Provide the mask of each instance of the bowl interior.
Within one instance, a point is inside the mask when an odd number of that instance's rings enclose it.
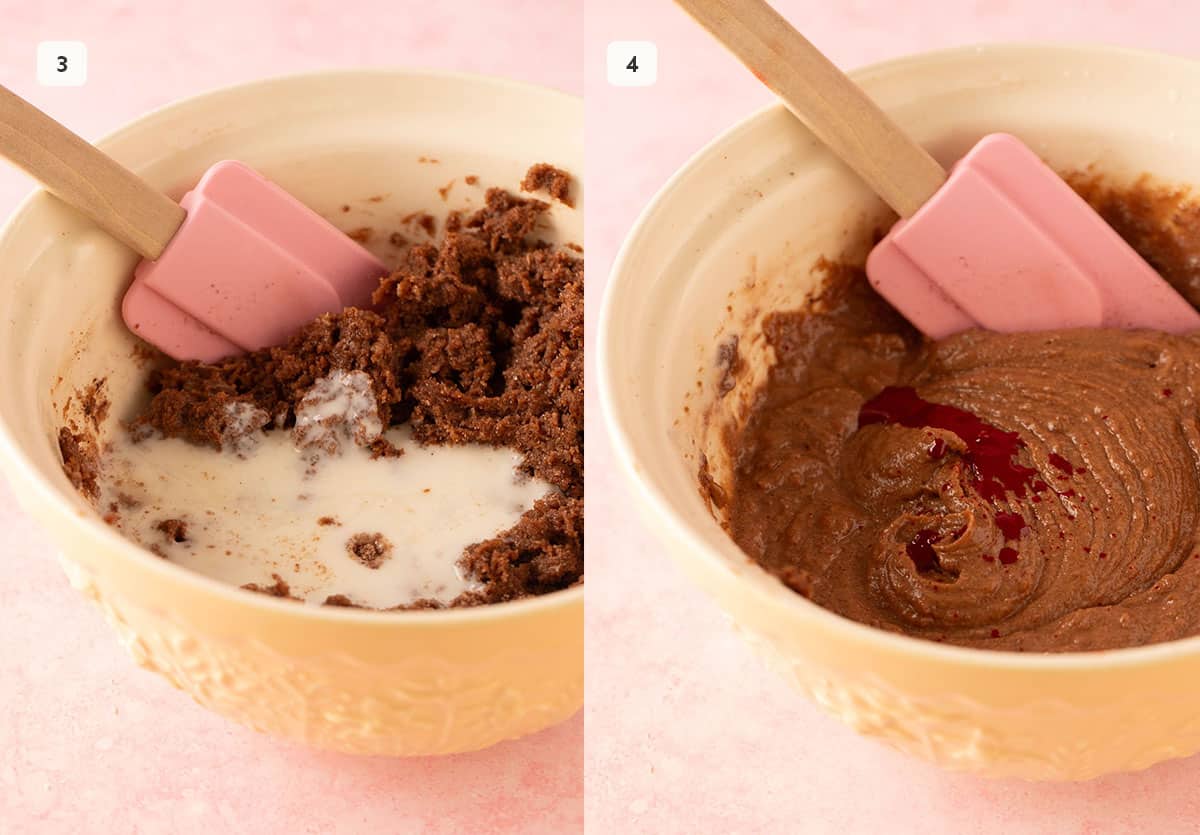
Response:
[[[417,243],[428,239],[417,224],[403,219],[421,211],[442,220],[450,210],[481,207],[488,186],[516,190],[527,167],[541,161],[583,176],[582,105],[577,99],[540,88],[477,77],[380,71],[328,73],[269,80],[207,94],[151,114],[101,143],[102,148],[171,196],[179,197],[216,161],[236,158],[254,167],[345,231],[370,229],[366,245],[387,263],[395,263],[401,251],[389,238],[394,231]],[[58,428],[78,414],[77,390],[103,378],[112,407],[99,433],[102,439],[133,413],[142,398],[147,361],[119,317],[119,302],[137,258],[54,197],[40,191],[23,205],[0,237],[0,319],[7,324],[0,332],[0,447],[7,446],[8,471],[20,495],[26,485],[50,492],[60,507],[72,507],[86,517],[95,513],[63,476],[57,444]],[[582,242],[582,193],[573,210],[555,204],[542,237],[553,242]]]
[[[616,444],[655,513],[688,542],[687,552],[749,579],[765,593],[801,600],[752,564],[723,531],[698,489],[697,473],[703,456],[715,481],[725,483],[730,465],[720,437],[741,422],[750,396],[772,361],[761,330],[765,313],[800,307],[818,283],[817,260],[865,254],[873,229],[890,217],[886,207],[779,105],[749,118],[703,150],[664,188],[632,233],[614,268],[601,327],[601,383]],[[1200,65],[1163,56],[1099,48],[1001,46],[965,49],[899,60],[858,74],[867,91],[944,164],[952,163],[985,134],[1002,131],[1016,134],[1059,171],[1094,167],[1118,184],[1146,173],[1173,184],[1200,183]],[[720,349],[736,337],[741,367],[730,390]]]

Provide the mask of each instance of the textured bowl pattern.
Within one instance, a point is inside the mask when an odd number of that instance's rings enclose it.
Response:
[[[73,587],[97,605],[134,661],[143,668],[158,673],[203,706],[254,729],[319,748],[354,754],[399,756],[459,753],[485,748],[503,740],[519,737],[565,720],[582,705],[582,681],[567,670],[556,678],[534,682],[514,680],[508,671],[538,666],[535,650],[524,646],[470,663],[455,664],[436,654],[412,655],[389,665],[368,664],[343,653],[301,656],[287,655],[252,637],[221,639],[181,626],[166,615],[141,608],[131,600],[100,588],[89,571],[65,558],[60,561]]]

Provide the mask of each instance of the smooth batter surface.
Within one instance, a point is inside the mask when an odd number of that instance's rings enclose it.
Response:
[[[822,296],[808,309],[771,315],[765,331],[779,358],[741,435],[733,441],[735,475],[725,498],[730,533],[744,550],[794,589],[839,614],[879,627],[955,644],[1038,651],[1088,650],[1138,645],[1200,634],[1200,336],[1095,330],[1008,335],[974,331],[928,343],[871,290],[858,267],[828,265]],[[1196,303],[1196,210],[1178,193],[1141,185],[1119,192],[1078,176],[1074,185],[1188,298]]]

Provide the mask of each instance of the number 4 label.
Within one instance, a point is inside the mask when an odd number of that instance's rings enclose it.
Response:
[[[44,86],[83,86],[87,79],[87,51],[84,43],[77,41],[43,41],[37,45],[37,81]]]
[[[658,58],[657,47],[655,43],[647,41],[613,41],[607,47],[607,76],[609,83],[615,86],[638,87],[650,86],[656,83]]]

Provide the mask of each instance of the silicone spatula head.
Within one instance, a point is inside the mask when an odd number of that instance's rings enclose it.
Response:
[[[213,166],[179,204],[15,94],[0,85],[0,154],[36,178],[54,195],[81,212],[143,257],[122,305],[124,320],[135,333],[175,358],[211,361],[233,354],[280,343],[313,318],[353,305],[365,305],[385,268],[380,261],[310,209],[240,162],[221,162]]]
[[[158,259],[141,261],[122,304],[122,316],[131,331],[175,358],[208,361],[280,343],[313,318],[351,306],[365,306],[386,269],[379,260],[315,212],[245,165],[228,160],[214,165],[180,203],[188,214]]]
[[[953,167],[945,183],[915,214],[896,223],[867,259],[867,274],[874,287],[925,334],[938,339],[975,326],[1004,333],[1080,327],[1145,328],[1178,333],[1200,329],[1200,314],[1146,263],[1103,219],[1033,152],[1012,135],[994,134],[985,137]]]

